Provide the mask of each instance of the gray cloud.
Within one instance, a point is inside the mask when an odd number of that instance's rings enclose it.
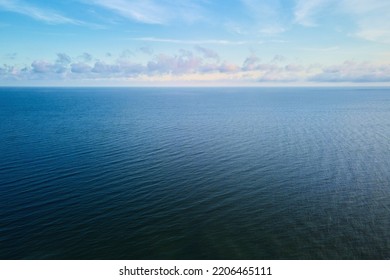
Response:
[[[286,58],[284,56],[280,55],[275,55],[272,60],[272,62],[282,62],[286,61]]]
[[[32,70],[35,73],[48,73],[57,72],[57,68],[56,65],[45,61],[35,61],[31,64]]]
[[[10,72],[9,67],[8,65],[3,65],[3,67],[0,67],[0,75],[4,76],[8,74]]]
[[[143,46],[145,47],[140,47],[139,50],[140,51],[143,53],[150,55],[153,54],[153,49],[151,47],[147,47]]]
[[[215,63],[206,63],[202,65],[198,69],[200,73],[212,73],[219,72],[219,65]]]
[[[123,53],[120,54],[120,58],[122,59],[124,58],[128,58],[134,55],[134,52],[128,49],[125,50],[121,52]]]
[[[57,64],[66,65],[70,63],[71,63],[72,59],[67,54],[63,53],[57,53],[57,58],[56,62]]]
[[[203,54],[203,57],[207,59],[207,58],[214,59],[218,61],[220,58],[217,52],[214,51],[214,50],[199,46],[195,46],[195,49],[199,52]]]
[[[120,73],[122,73],[126,75],[126,76],[130,75],[131,76],[136,76],[145,73],[145,71],[146,67],[141,64],[130,62],[132,61],[125,60],[122,60],[118,61],[118,66],[120,70]]]
[[[347,61],[340,65],[335,65],[328,67],[322,69],[321,73],[315,75],[309,78],[310,81],[321,82],[386,82],[390,82],[390,64],[378,65],[370,63],[358,63],[351,61]]]
[[[16,59],[16,58],[18,54],[15,52],[13,53],[9,53],[4,56],[5,59],[13,60]]]
[[[223,62],[218,68],[218,71],[222,73],[234,73],[240,71],[240,67],[232,63]]]
[[[43,60],[39,60],[33,61],[31,65],[32,69],[32,72],[37,73],[45,74],[46,73],[52,73],[59,74],[67,72],[69,63],[71,63],[71,58],[67,55],[64,53],[59,53],[58,52],[56,61],[53,63]]]
[[[243,71],[249,71],[256,70],[258,67],[260,60],[253,52],[249,57],[246,58],[243,64],[243,68],[242,66]]]
[[[74,73],[89,73],[91,70],[92,69],[91,66],[85,63],[81,62],[77,63],[75,63],[71,64],[71,72]]]
[[[118,65],[114,64],[108,64],[104,62],[99,61],[97,62],[96,62],[94,66],[91,70],[92,72],[102,74],[107,74],[118,73],[120,72],[120,68]]]
[[[93,58],[93,57],[90,53],[84,52],[80,57],[86,62],[91,62]]]
[[[290,72],[295,72],[304,71],[305,69],[306,68],[301,65],[295,64],[289,64],[284,66],[285,71]]]

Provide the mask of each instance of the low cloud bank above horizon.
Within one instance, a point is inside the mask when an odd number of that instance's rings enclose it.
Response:
[[[195,46],[195,52],[181,49],[175,56],[161,53],[153,56],[146,63],[137,63],[126,57],[120,56],[113,62],[107,62],[100,60],[92,61],[92,55],[85,53],[73,59],[65,53],[58,53],[56,58],[51,61],[41,60],[35,60],[29,65],[23,67],[5,64],[0,67],[0,81],[11,83],[20,81],[49,80],[58,82],[71,80],[76,81],[86,80],[93,84],[93,80],[116,82],[114,81],[143,82],[177,82],[181,81],[194,82],[222,82],[226,81],[239,83],[302,83],[306,82],[319,83],[338,83],[342,82],[357,83],[367,83],[390,82],[390,64],[376,64],[368,62],[346,61],[339,64],[330,65],[312,64],[308,65],[295,63],[290,63],[284,56],[277,55],[270,61],[264,61],[253,53],[246,58],[240,65],[224,60],[214,51],[203,47]]]

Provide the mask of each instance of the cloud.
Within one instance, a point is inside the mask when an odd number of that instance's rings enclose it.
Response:
[[[32,68],[32,72],[37,73],[44,73],[42,74],[49,73],[64,73],[66,69],[67,68],[63,66],[55,63],[51,63],[43,60],[38,60],[40,61],[36,61],[32,62],[31,66]]]
[[[83,58],[83,61],[87,62],[91,62],[93,58],[93,57],[90,53],[84,52],[80,57],[82,60]]]
[[[57,12],[52,10],[40,8],[27,3],[22,1],[14,0],[0,0],[0,9],[16,13],[27,16],[36,20],[44,22],[50,24],[65,24],[82,25],[86,25],[93,26],[92,24],[90,25],[87,23],[79,20],[64,16]]]
[[[73,73],[87,73],[91,72],[92,67],[89,65],[85,63],[81,62],[77,63],[74,63],[69,66],[71,66],[71,70],[69,70]]]
[[[224,45],[242,45],[250,43],[251,42],[245,41],[241,41],[221,40],[216,39],[210,40],[188,40],[176,39],[166,38],[146,37],[139,37],[137,38],[131,38],[131,40],[150,42],[170,43],[179,44],[201,45],[211,44]]]
[[[356,83],[365,82],[390,82],[390,64],[376,64],[365,62],[359,63],[352,61],[347,61],[342,64],[324,67],[320,73],[313,76],[309,78],[310,81],[321,82],[358,82]]]
[[[126,18],[128,18],[139,22],[151,24],[159,24],[163,23],[167,20],[164,15],[164,10],[158,5],[157,5],[151,1],[137,1],[115,0],[92,0],[85,3],[97,5],[115,12]]]
[[[17,75],[19,74],[19,70],[14,66],[9,65],[5,64],[4,63],[3,67],[0,67],[0,76],[7,77],[13,75]]]
[[[207,58],[214,59],[218,61],[220,58],[218,54],[218,53],[211,49],[206,48],[199,46],[195,46],[195,49],[199,52],[203,54],[203,57],[207,59]]]
[[[286,4],[279,0],[264,0],[260,1],[256,0],[241,0],[241,2],[247,11],[252,20],[251,24],[245,28],[239,26],[234,24],[235,30],[241,31],[243,30],[254,29],[251,33],[255,32],[259,32],[263,34],[270,35],[278,34],[286,31],[289,23],[289,18],[284,12],[284,5]]]
[[[390,2],[385,0],[342,0],[340,3],[341,9],[343,9],[346,14],[350,16],[357,26],[357,31],[352,34],[355,36],[367,40],[390,44],[390,22],[388,19],[390,12]]]
[[[383,9],[387,10],[389,8],[389,4],[388,1],[384,0],[340,0],[340,6],[346,10],[347,11],[354,14],[360,15],[364,15],[368,13],[376,13],[380,10],[384,10]]]
[[[172,55],[174,56],[164,54],[160,54],[156,56],[154,60],[147,63],[147,69],[152,73],[170,73],[178,75],[188,73],[192,73],[197,71],[202,64],[202,59],[199,57],[193,55],[192,52],[182,50],[179,55]]]
[[[286,61],[286,57],[285,57],[282,55],[275,55],[272,60],[272,62],[276,63],[278,62],[282,62]]]
[[[133,1],[129,0],[92,0],[88,1],[83,1],[87,4],[97,5],[98,6],[112,11],[125,18],[138,22],[148,24],[166,24],[174,20],[178,19],[185,22],[192,22],[203,18],[204,11],[200,5],[196,1],[186,0],[188,1],[170,0],[161,0],[159,1],[153,0]]]
[[[114,64],[108,64],[104,62],[99,61],[97,62],[96,62],[94,66],[91,70],[91,72],[102,74],[109,74],[118,73],[120,72],[120,68],[118,65]]]
[[[310,51],[318,53],[319,52],[332,52],[336,51],[340,49],[340,47],[336,46],[332,46],[328,47],[319,47],[315,48],[309,47],[302,47],[298,49],[305,51]]]
[[[66,65],[70,63],[71,63],[72,59],[67,54],[63,53],[57,53],[57,58],[56,62],[57,64]]]
[[[33,61],[30,66],[20,67],[13,65],[4,65],[0,67],[0,81],[58,80],[67,81],[73,81],[85,79],[92,81],[97,79],[101,81],[116,79],[132,79],[133,81],[152,80],[157,81],[165,79],[183,81],[190,81],[194,79],[198,81],[227,80],[239,84],[245,82],[276,82],[280,83],[289,82],[336,83],[342,82],[357,83],[390,83],[390,65],[366,62],[347,61],[343,63],[325,66],[321,65],[307,65],[295,63],[287,63],[285,59],[273,59],[265,63],[257,56],[253,52],[244,60],[241,66],[231,61],[210,59],[205,58],[202,51],[193,52],[183,49],[175,54],[167,54],[161,53],[153,56],[150,60],[143,63],[137,63],[128,58],[121,57],[110,62],[100,60],[93,63],[83,61],[74,61],[64,53],[58,53],[56,58],[52,61],[40,60]]]
[[[122,59],[127,58],[134,56],[134,52],[128,49],[125,49],[120,55],[121,60]]]
[[[349,34],[357,37],[366,40],[390,44],[390,22],[387,17],[390,13],[390,2],[385,0],[313,0],[309,1],[305,0],[297,0],[294,10],[294,22],[303,26],[309,27],[313,27],[320,24],[320,17],[325,15],[328,17],[332,16],[343,17],[344,22],[349,21],[354,30]]]
[[[253,53],[248,57],[246,58],[243,64],[243,68],[242,66],[243,71],[252,71],[257,69],[260,62],[260,59]]]
[[[199,67],[198,72],[202,73],[203,74],[214,73],[219,72],[220,66],[218,64],[214,63],[204,63]]]
[[[145,47],[140,47],[138,50],[143,53],[146,54],[150,55],[153,54],[153,49],[150,47],[149,47],[143,46]]]
[[[16,59],[18,55],[16,52],[12,52],[14,53],[9,53],[5,55],[4,56],[5,59],[12,60]]]
[[[250,31],[246,28],[245,28],[238,23],[231,21],[230,21],[225,24],[225,28],[231,33],[241,35],[247,35],[249,32]]]
[[[137,76],[142,74],[146,72],[145,71],[146,67],[144,65],[127,60],[119,60],[117,64],[118,64],[120,70],[120,74],[121,73],[127,76]]]
[[[33,61],[31,65],[33,74],[34,73],[45,74],[51,73],[52,74],[61,74],[66,73],[68,69],[68,65],[71,63],[71,59],[67,54],[63,53],[57,53],[57,58],[54,63],[43,60],[37,60]]]
[[[232,63],[224,62],[218,67],[218,71],[222,73],[234,73],[240,71],[240,67]]]
[[[306,26],[316,26],[317,24],[315,18],[315,17],[325,6],[331,2],[333,1],[331,0],[309,0],[311,1],[303,0],[298,0],[294,11],[294,18],[295,22],[301,25]]]

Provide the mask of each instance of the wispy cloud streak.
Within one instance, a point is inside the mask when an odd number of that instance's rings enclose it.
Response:
[[[311,1],[303,0],[298,0],[294,11],[294,18],[295,22],[304,26],[316,26],[317,24],[315,18],[316,16],[325,6],[330,4],[334,0],[309,0]]]
[[[105,27],[99,24],[91,23],[80,20],[65,16],[58,12],[50,9],[34,6],[23,1],[15,0],[0,0],[0,10],[11,12],[26,16],[39,21],[49,24],[55,25],[60,24],[69,24],[73,25],[84,26],[95,29],[104,29]]]
[[[21,14],[35,19],[41,21],[52,24],[73,24],[80,25],[84,22],[77,20],[73,19],[62,15],[54,11],[49,10],[36,7],[20,1],[4,0],[0,0],[0,9],[12,12]]]
[[[188,40],[176,39],[166,38],[146,37],[139,37],[135,38],[129,38],[132,40],[150,42],[168,43],[181,44],[199,45],[208,44],[230,45],[242,45],[250,43],[249,41],[242,41],[220,40],[216,39],[210,40]]]
[[[187,22],[192,22],[203,18],[203,14],[205,11],[199,3],[199,1],[185,0],[187,1],[171,0],[159,0],[161,1],[151,0],[136,1],[126,0],[92,0],[88,1],[82,1],[87,4],[91,4],[97,6],[107,9],[123,17],[137,22],[149,24],[166,24],[176,19]]]

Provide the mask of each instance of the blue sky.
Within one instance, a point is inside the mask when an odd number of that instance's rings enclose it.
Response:
[[[141,85],[336,85],[352,84],[390,85],[390,1],[384,0],[211,0],[57,0],[50,1],[28,0],[0,0],[0,85],[118,85],[122,86]]]

